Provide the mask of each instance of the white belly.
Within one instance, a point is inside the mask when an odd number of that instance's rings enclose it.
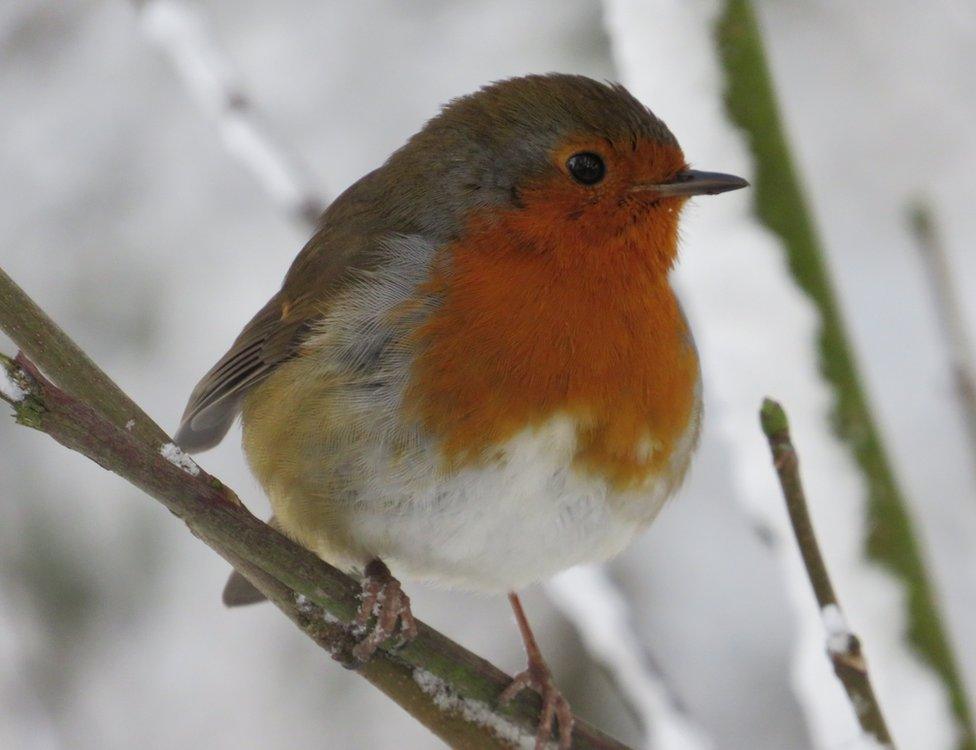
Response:
[[[577,564],[605,560],[622,550],[657,514],[675,485],[673,476],[650,481],[646,487],[622,493],[613,491],[604,481],[583,474],[572,467],[576,432],[568,419],[556,419],[543,428],[519,435],[504,448],[500,460],[482,468],[467,469],[446,477],[434,465],[418,466],[406,476],[401,468],[374,474],[367,493],[344,514],[349,532],[370,554],[384,559],[396,575],[451,587],[483,591],[514,591]],[[691,433],[671,462],[682,474],[695,439]]]

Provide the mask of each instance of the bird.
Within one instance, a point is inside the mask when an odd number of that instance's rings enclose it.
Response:
[[[669,280],[677,258],[680,210],[689,198],[745,188],[749,183],[733,175],[692,169],[669,128],[621,84],[554,72],[500,80],[451,101],[378,168],[362,177],[328,206],[276,292],[192,392],[175,439],[185,451],[198,452],[216,445],[240,415],[246,459],[273,506],[272,525],[328,562],[359,577],[363,589],[356,623],[364,634],[353,655],[363,661],[394,634],[408,641],[417,628],[401,578],[461,590],[508,594],[529,662],[500,696],[503,703],[529,687],[543,696],[536,746],[545,747],[555,731],[560,748],[570,747],[573,715],[540,651],[519,599],[520,591],[567,568],[611,559],[649,524],[682,481],[699,437],[702,409],[701,369],[691,329]],[[225,604],[246,604],[261,596],[237,573],[224,589]]]

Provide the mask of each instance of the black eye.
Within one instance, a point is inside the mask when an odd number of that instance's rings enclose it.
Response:
[[[605,164],[599,155],[589,152],[582,152],[572,155],[566,162],[567,168],[575,180],[585,185],[593,185],[602,180],[606,171]]]

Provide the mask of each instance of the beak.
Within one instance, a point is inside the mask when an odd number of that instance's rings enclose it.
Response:
[[[712,195],[748,187],[749,183],[745,180],[736,176],[727,174],[694,170],[685,170],[676,174],[672,179],[662,183],[645,183],[637,184],[631,188],[631,192],[653,192],[662,197],[688,197],[698,195]]]

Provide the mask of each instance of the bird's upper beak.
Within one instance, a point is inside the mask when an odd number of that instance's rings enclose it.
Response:
[[[750,186],[747,181],[734,175],[712,172],[707,172],[689,169],[679,172],[666,182],[654,183],[638,183],[631,188],[631,192],[650,192],[662,197],[686,197],[698,195],[713,195]]]

